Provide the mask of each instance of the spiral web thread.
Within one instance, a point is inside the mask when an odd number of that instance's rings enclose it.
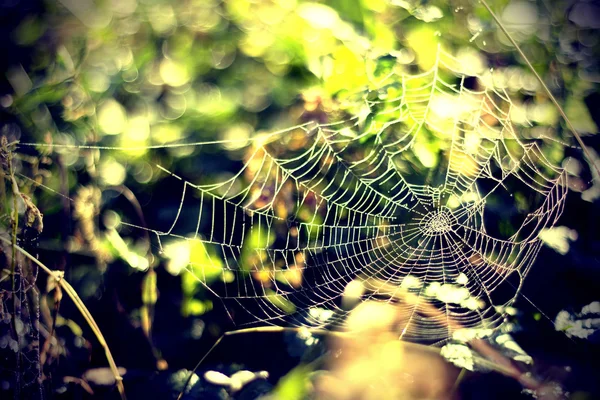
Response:
[[[161,231],[122,222],[126,225],[154,232],[161,247],[168,239],[189,240],[194,249],[203,253],[200,262],[191,262],[186,269],[224,304],[232,320],[238,325],[255,324],[306,326],[333,329],[342,323],[349,310],[343,299],[354,296],[359,301],[371,300],[397,303],[403,317],[402,339],[430,343],[446,341],[461,328],[495,328],[503,321],[502,308],[512,304],[541,247],[540,230],[553,226],[562,213],[567,190],[567,173],[548,160],[537,142],[526,143],[517,137],[510,120],[511,101],[505,91],[484,85],[486,78],[469,74],[455,58],[439,49],[434,67],[417,76],[392,72],[355,99],[348,97],[346,114],[355,116],[328,123],[311,122],[245,141],[225,140],[187,144],[226,154],[229,148],[246,146],[242,168],[223,181],[207,184],[194,184],[160,167],[182,184],[181,199],[173,225]],[[483,89],[469,89],[465,81],[475,79]],[[527,194],[519,200],[512,197],[516,192]],[[437,148],[426,150],[432,142]]]

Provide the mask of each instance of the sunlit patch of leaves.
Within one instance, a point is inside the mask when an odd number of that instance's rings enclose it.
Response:
[[[600,301],[595,301],[583,307],[580,312],[571,312],[564,310],[560,311],[556,317],[555,322],[555,326],[556,330],[564,332],[569,337],[584,339],[591,339],[600,329]]]

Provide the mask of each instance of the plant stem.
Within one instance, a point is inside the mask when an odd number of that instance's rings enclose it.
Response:
[[[18,207],[18,197],[20,193],[18,185],[16,181],[12,162],[13,154],[12,152],[8,152],[7,160],[9,176],[12,188],[12,198],[13,202],[12,209],[12,220],[11,243],[12,247],[11,256],[11,271],[12,315],[12,326],[16,340],[18,344],[17,370],[17,374],[20,374],[21,368],[22,353],[21,350],[21,337],[17,328],[17,304],[16,275],[16,251],[19,216]],[[18,382],[16,386],[20,386]]]
[[[581,147],[590,164],[594,166],[600,176],[600,166],[594,162],[594,159],[579,134],[559,103],[541,77],[535,69],[514,38],[508,31],[504,25],[488,4],[486,0],[479,0],[487,10],[500,28],[512,44],[523,59],[536,78],[540,83],[547,94],[558,110],[565,122],[567,126],[574,136]]]
[[[9,169],[9,173],[12,186],[13,209],[12,226],[12,230],[11,235],[12,245],[16,245],[17,243],[18,217],[18,204],[17,197],[20,192],[18,186],[14,177],[14,172],[12,166],[12,161],[10,158],[8,161]],[[12,291],[14,296],[16,286],[16,281],[15,277],[16,267],[16,248],[13,246],[12,249],[11,265],[12,285]]]
[[[14,250],[17,250],[45,271],[46,273],[54,278],[64,291],[72,300],[92,330],[100,344],[104,348],[105,354],[114,377],[121,399],[126,400],[125,392],[122,380],[113,357],[102,333],[91,314],[72,286],[67,282],[59,271],[53,271],[25,250],[16,244],[12,244],[10,240],[0,236],[0,241],[12,246]]]

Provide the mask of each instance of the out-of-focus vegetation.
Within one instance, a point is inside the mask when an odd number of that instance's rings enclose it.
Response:
[[[121,221],[167,232],[180,206],[180,189],[158,165],[193,183],[208,184],[230,178],[246,157],[244,140],[308,121],[328,122],[331,115],[352,114],[343,101],[372,84],[390,64],[400,75],[421,72],[434,66],[438,46],[455,55],[476,74],[487,75],[496,87],[505,88],[514,100],[511,116],[517,132],[525,139],[537,139],[547,157],[556,164],[568,165],[571,196],[560,228],[543,232],[547,245],[523,290],[541,310],[523,300],[511,323],[530,346],[541,380],[556,381],[585,398],[600,393],[590,378],[597,365],[584,355],[598,354],[597,323],[588,342],[572,342],[555,332],[551,322],[561,309],[577,310],[597,299],[598,260],[599,179],[534,76],[483,7],[475,1],[334,0],[328,1],[250,0],[76,0],[42,1],[11,0],[1,5],[0,101],[1,175],[3,234],[40,258],[50,269],[63,271],[97,321],[124,375],[129,398],[173,398],[182,388],[190,370],[215,340],[232,326],[220,304],[187,268],[200,268],[207,282],[234,279],[223,274],[223,261],[200,241],[175,240],[163,243],[162,254],[152,233],[125,227]],[[342,351],[341,358],[323,353],[325,337],[290,334],[255,336],[216,348],[189,384],[188,398],[351,398],[348,389],[367,399],[389,396],[490,398],[497,387],[507,391],[506,398],[521,396],[519,385],[475,373],[449,392],[458,371],[435,360],[435,370],[425,370],[393,339],[396,332],[387,324],[354,344],[331,344]],[[0,389],[3,397],[50,398],[117,397],[102,348],[88,326],[54,281],[4,245],[0,284]],[[599,5],[584,1],[493,1],[489,1],[557,98],[593,154],[597,158],[600,99]],[[421,165],[435,168],[438,144],[434,140],[418,142]],[[226,145],[227,157],[205,146],[167,146],[225,139],[241,140]],[[396,383],[391,388],[376,379],[398,377],[411,389]],[[51,146],[55,144],[107,146],[107,150]],[[354,322],[358,326],[372,322],[363,309]],[[514,200],[527,210],[527,197],[516,192]],[[307,141],[301,137],[289,146],[301,149]],[[257,230],[256,245],[269,240]],[[363,372],[382,367],[376,378]],[[221,375],[203,373],[209,368],[220,370]],[[294,308],[282,300],[274,306]],[[542,334],[551,338],[535,345]],[[424,383],[427,372],[436,378]],[[15,265],[20,278],[15,287]]]

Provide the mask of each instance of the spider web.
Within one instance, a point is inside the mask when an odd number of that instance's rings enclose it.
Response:
[[[503,308],[512,304],[542,244],[538,236],[542,229],[551,227],[561,215],[567,191],[567,172],[551,163],[536,140],[528,144],[518,138],[510,121],[511,101],[507,93],[484,83],[490,80],[470,73],[452,56],[439,49],[434,67],[422,74],[408,75],[392,70],[365,91],[345,96],[340,110],[327,116],[327,123],[311,122],[247,140],[225,140],[195,143],[203,152],[227,154],[231,146],[245,153],[241,168],[222,181],[196,184],[159,167],[181,183],[181,198],[173,223],[163,229],[150,229],[124,222],[129,226],[154,232],[161,247],[168,239],[187,240],[203,255],[188,265],[188,271],[223,303],[235,324],[288,325],[336,329],[350,311],[347,298],[397,303],[403,317],[402,339],[433,343],[450,339],[456,330],[466,328],[496,328],[503,321]]]

